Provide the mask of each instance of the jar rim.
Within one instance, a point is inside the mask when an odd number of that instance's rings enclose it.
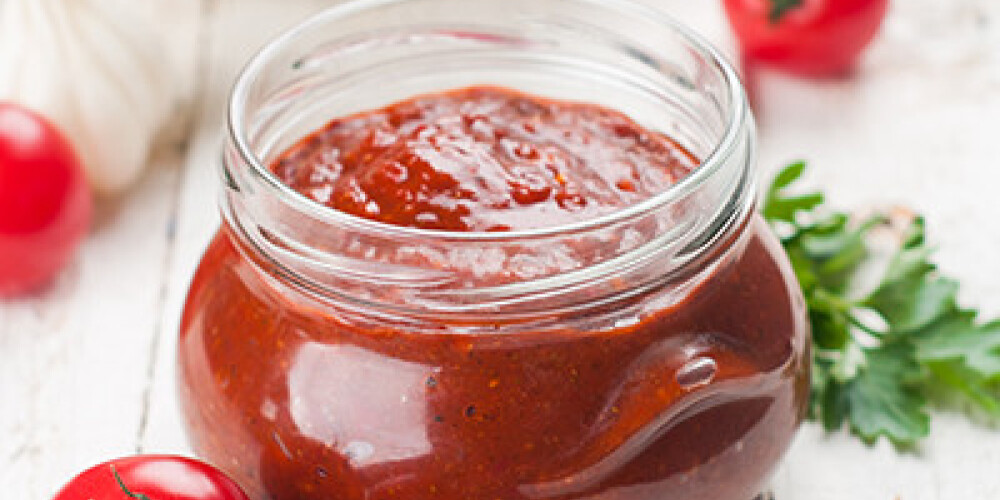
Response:
[[[502,232],[472,231],[452,231],[401,226],[364,218],[320,204],[280,180],[254,152],[250,145],[245,112],[252,86],[268,65],[287,46],[314,27],[356,13],[402,3],[410,0],[353,0],[329,8],[289,29],[268,43],[253,56],[240,73],[230,95],[227,120],[230,139],[236,150],[253,175],[296,209],[321,219],[329,219],[338,224],[384,234],[394,234],[408,238],[416,237],[447,241],[511,241],[536,239],[594,230],[634,218],[671,204],[696,190],[717,172],[740,143],[741,134],[749,119],[749,104],[735,69],[717,49],[700,35],[665,13],[632,0],[573,0],[579,2],[632,11],[634,15],[653,20],[681,37],[694,52],[714,64],[724,82],[729,104],[725,114],[724,131],[715,147],[702,159],[694,170],[661,192],[630,205],[597,217],[564,224]]]

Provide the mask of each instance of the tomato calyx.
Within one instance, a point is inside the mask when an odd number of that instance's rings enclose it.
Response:
[[[113,500],[250,500],[240,487],[223,472],[210,464],[191,458],[174,455],[136,455],[111,460],[92,466],[71,479],[51,500],[79,500],[90,499]]]
[[[886,16],[890,0],[723,0],[724,9],[736,36],[742,54],[747,62],[757,63],[804,77],[815,78],[838,77],[849,75],[852,68],[856,66],[863,51],[875,38]]]
[[[769,22],[773,25],[779,23],[786,13],[802,6],[804,0],[768,0],[769,5],[767,17]]]
[[[115,466],[112,464],[110,468],[115,479],[118,485],[125,494],[131,498],[138,500],[151,500],[148,496],[142,493],[136,493],[131,491],[124,483],[122,479],[117,471]]]

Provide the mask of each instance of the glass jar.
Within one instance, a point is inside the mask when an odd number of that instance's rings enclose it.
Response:
[[[329,9],[271,43],[247,66],[232,94],[224,166],[223,227],[211,243],[193,280],[180,326],[179,390],[189,436],[197,453],[226,471],[256,500],[355,499],[531,500],[562,499],[750,500],[762,490],[800,422],[808,395],[808,344],[804,302],[780,246],[755,212],[754,128],[743,92],[731,67],[700,38],[655,10],[620,0],[360,0]],[[664,192],[606,216],[558,227],[500,233],[446,232],[385,225],[320,206],[278,181],[267,167],[281,152],[332,118],[381,106],[413,95],[475,84],[501,85],[545,96],[607,105],[672,138],[702,162],[696,170]]]

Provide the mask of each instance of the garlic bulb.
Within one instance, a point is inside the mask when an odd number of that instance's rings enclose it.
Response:
[[[91,185],[100,193],[109,194],[126,188],[139,176],[158,132],[172,114],[182,95],[191,85],[184,84],[177,58],[168,53],[169,33],[155,13],[186,3],[169,1],[139,2],[127,0],[0,0],[0,99],[14,101],[33,108],[55,122],[73,142],[85,166]]]

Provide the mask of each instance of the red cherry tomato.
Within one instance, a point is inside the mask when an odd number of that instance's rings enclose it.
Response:
[[[845,72],[851,68],[862,51],[875,36],[885,16],[889,0],[724,0],[725,9],[746,58],[751,61],[758,61],[790,72],[807,76],[831,76]]]
[[[65,265],[86,233],[90,222],[92,207],[91,194],[78,159],[70,144],[57,128],[41,116],[15,104],[0,102],[0,296],[28,292],[45,284]]]
[[[231,480],[216,468],[202,462],[185,457],[161,455],[141,455],[109,461],[88,469],[73,479],[52,500],[249,500],[242,490]]]

